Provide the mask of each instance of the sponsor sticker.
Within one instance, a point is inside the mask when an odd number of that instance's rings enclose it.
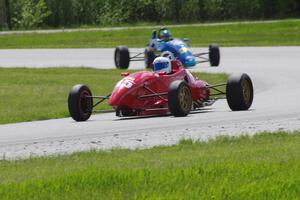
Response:
[[[186,53],[188,50],[186,47],[183,47],[179,49],[179,52],[182,54]]]

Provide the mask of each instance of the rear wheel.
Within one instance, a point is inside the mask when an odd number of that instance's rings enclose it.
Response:
[[[192,96],[190,88],[186,82],[181,80],[177,80],[177,81],[172,82],[169,87],[168,97],[168,101],[169,109],[172,115],[176,117],[180,117],[187,116],[189,113],[191,109],[192,105]]]
[[[226,91],[226,96],[229,107],[234,111],[247,110],[251,107],[253,100],[254,95],[252,82],[250,78],[247,74],[242,74],[240,75],[234,75],[230,76],[227,82]]]
[[[129,66],[130,60],[130,56],[129,49],[125,46],[118,46],[115,50],[114,59],[116,68],[121,69],[127,69]]]
[[[89,88],[85,85],[75,85],[71,90],[69,94],[68,100],[68,104],[69,112],[72,118],[76,121],[86,121],[91,116],[93,107],[93,99],[91,98],[92,94]]]
[[[215,44],[213,44],[209,46],[209,59],[211,66],[219,66],[220,60],[220,53],[219,46]]]
[[[145,59],[145,64],[146,68],[151,68],[153,62],[156,56],[155,55],[154,51],[150,48],[146,48],[144,53]]]

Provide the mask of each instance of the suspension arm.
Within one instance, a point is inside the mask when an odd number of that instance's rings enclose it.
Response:
[[[164,101],[168,102],[166,101],[169,101],[162,96],[166,96],[168,94],[167,92],[163,93],[157,93],[152,90],[144,84],[143,87],[143,88],[152,93],[153,94],[143,95],[138,97],[138,99],[148,98],[153,97],[158,97]]]
[[[110,94],[106,96],[86,96],[86,98],[100,99],[99,100],[99,101],[93,105],[93,109],[95,107],[104,101],[110,98],[111,94]]]
[[[131,57],[130,58],[131,61],[143,61],[145,59],[144,56],[140,56],[144,53],[139,53]]]

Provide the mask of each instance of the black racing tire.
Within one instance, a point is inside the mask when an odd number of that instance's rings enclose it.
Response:
[[[168,104],[169,110],[173,116],[178,117],[182,117],[186,116],[190,113],[192,106],[192,95],[191,90],[187,83],[184,81],[180,80],[176,80],[171,83],[169,87],[168,96]]]
[[[219,66],[220,60],[220,50],[218,45],[217,44],[213,44],[209,46],[209,57],[210,65],[215,67]]]
[[[145,59],[145,63],[146,69],[152,68],[151,67],[153,62],[156,57],[155,54],[154,50],[150,48],[146,48],[144,53]]]
[[[74,86],[73,87],[70,91],[68,99],[68,107],[70,115],[75,121],[85,121],[89,119],[92,113],[93,105],[93,98],[86,98],[86,96],[92,96],[92,94],[88,86],[79,84]]]
[[[227,83],[226,90],[226,94],[227,102],[229,106],[232,111],[237,111],[248,110],[251,106],[253,101],[254,95],[253,86],[252,82],[250,78],[247,74],[243,73],[245,74],[235,75],[231,75],[228,80]]]
[[[121,69],[128,69],[130,61],[130,53],[128,47],[124,46],[119,46],[115,49],[114,58],[116,68]]]

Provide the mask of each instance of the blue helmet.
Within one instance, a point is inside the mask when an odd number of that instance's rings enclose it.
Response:
[[[153,66],[152,67],[154,72],[163,72],[170,73],[172,71],[171,64],[170,60],[168,58],[164,57],[159,57],[155,58],[155,59],[153,63]]]
[[[161,39],[166,41],[170,40],[171,35],[169,31],[167,29],[163,29],[165,30],[162,30],[161,35]]]

